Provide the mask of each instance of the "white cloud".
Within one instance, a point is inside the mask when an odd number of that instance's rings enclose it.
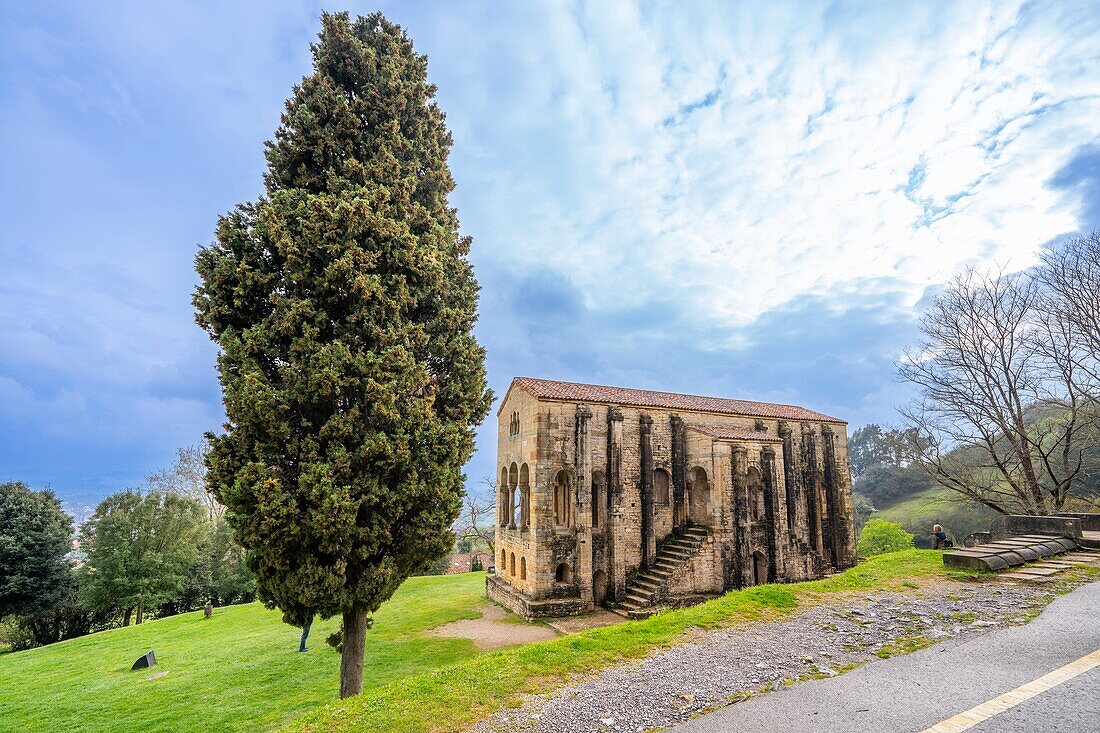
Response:
[[[1063,195],[1044,186],[1078,146],[1095,140],[1100,76],[1090,72],[1100,49],[1100,15],[1084,6],[1036,7],[1019,3],[954,3],[929,8],[823,11],[813,4],[798,8],[658,5],[640,12],[631,3],[598,3],[568,9],[554,4],[525,26],[487,37],[485,64],[503,62],[513,83],[501,84],[470,58],[456,76],[433,56],[432,72],[442,85],[477,89],[478,108],[447,107],[462,134],[456,153],[460,203],[477,239],[479,261],[509,262],[518,270],[547,266],[570,274],[591,307],[601,309],[644,302],[662,291],[730,325],[744,323],[797,295],[841,292],[845,282],[885,277],[903,283],[912,306],[929,283],[942,282],[967,264],[994,259],[1011,267],[1028,266],[1040,244],[1079,223]],[[496,169],[464,190],[466,170]],[[472,191],[488,205],[464,205]]]
[[[919,295],[969,263],[1029,264],[1040,242],[1081,225],[1082,192],[1045,185],[1079,147],[1097,139],[1100,87],[1100,13],[1094,3],[715,3],[631,2],[418,4],[401,1],[384,8],[425,54],[454,138],[455,204],[470,235],[484,295],[479,334],[489,348],[490,378],[498,389],[517,372],[806,403],[855,420],[885,420],[897,392],[889,362],[909,337]],[[0,254],[0,423],[13,437],[0,448],[0,469],[13,476],[103,488],[125,486],[220,422],[211,344],[192,322],[193,254],[210,238],[217,215],[260,192],[264,147],[293,84],[309,70],[308,46],[320,24],[313,3],[63,5],[47,1],[15,7],[0,17],[0,36],[13,51],[1,93],[0,133],[8,152],[0,182],[6,224]],[[493,427],[488,423],[470,477],[493,472]]]

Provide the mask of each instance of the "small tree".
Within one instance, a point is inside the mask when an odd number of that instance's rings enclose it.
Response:
[[[861,494],[853,492],[852,496],[853,514],[855,529],[857,536],[861,533],[863,527],[870,517],[876,510],[872,501],[867,497]]]
[[[141,624],[145,610],[179,598],[198,554],[205,524],[203,508],[197,501],[174,493],[151,492],[143,496],[138,491],[125,491],[106,497],[82,527],[81,545],[87,555],[82,571],[84,576],[82,590],[89,605],[98,610],[122,612],[124,625],[128,625],[131,613],[136,611],[136,623]]]
[[[256,578],[247,565],[245,552],[233,539],[232,529],[226,521],[220,520],[214,525],[210,542],[211,600],[220,605],[250,602],[256,597]]]
[[[456,535],[465,546],[465,550],[475,554],[486,549],[490,556],[495,556],[495,537],[497,512],[496,497],[496,483],[492,478],[486,477],[481,480],[482,487],[466,493],[462,512],[455,526]]]
[[[222,517],[225,509],[210,489],[206,480],[207,469],[205,463],[208,447],[204,444],[177,449],[176,462],[170,467],[159,471],[149,476],[146,481],[149,487],[155,491],[176,493],[198,501],[204,507],[209,521],[216,521]]]
[[[901,525],[881,519],[870,519],[865,524],[857,542],[857,552],[860,556],[867,557],[914,548],[914,535],[905,531]]]
[[[486,415],[492,398],[486,386],[483,350],[473,337],[478,288],[467,258],[471,240],[459,234],[457,214],[446,199],[455,186],[446,162],[451,142],[426,74],[427,64],[403,30],[377,13],[351,21],[346,13],[325,14],[319,41],[313,47],[314,71],[296,87],[267,154],[266,195],[241,207],[219,220],[216,242],[199,252],[195,265],[202,281],[194,296],[198,322],[220,347],[218,362],[227,419],[224,435],[210,435],[209,480],[255,572],[261,599],[283,610],[286,622],[302,627],[316,614],[342,616],[340,697],[361,692],[365,635],[372,614],[409,575],[423,572],[454,544],[451,529],[463,496],[463,466],[473,452],[474,428]]]
[[[9,616],[45,617],[66,602],[72,588],[71,567],[65,556],[72,550],[73,521],[50,490],[32,491],[22,482],[0,482],[0,619]]]

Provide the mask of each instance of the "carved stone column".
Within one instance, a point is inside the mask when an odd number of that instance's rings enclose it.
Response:
[[[821,504],[820,497],[820,481],[817,454],[817,447],[816,435],[809,426],[803,424],[803,482],[806,494],[806,504],[811,546],[821,557],[826,558],[823,545]]]
[[[778,422],[778,433],[783,441],[783,454],[787,517],[792,550],[796,550],[799,540],[808,542],[808,533],[806,529],[806,511],[803,496],[802,475],[799,452],[795,444],[795,434],[788,422]]]
[[[752,576],[753,572],[750,543],[750,534],[749,501],[747,481],[748,460],[747,449],[740,445],[735,445],[732,450],[731,471],[734,499],[734,582],[738,588],[750,587],[753,583]]]
[[[622,546],[623,527],[624,523],[622,505],[623,496],[622,473],[623,415],[617,407],[609,407],[607,415],[608,422],[607,441],[607,472],[608,520],[609,534],[606,549],[608,561],[609,593],[613,601],[619,600],[625,595],[626,581],[625,552]]]
[[[778,567],[782,560],[782,556],[777,529],[778,517],[778,506],[777,473],[775,463],[775,448],[766,445],[761,451],[761,468],[765,506],[765,517],[768,566],[767,575],[768,582],[774,582],[778,574]]]
[[[640,456],[641,470],[640,483],[641,521],[641,566],[648,569],[652,564],[656,553],[656,538],[654,528],[654,519],[652,430],[653,420],[648,414],[642,414],[639,421],[640,433]]]
[[[687,518],[686,496],[687,468],[687,438],[686,425],[680,416],[675,414],[670,417],[672,438],[671,450],[672,464],[673,504],[673,512],[674,530],[681,532],[686,528]]]
[[[512,472],[509,470],[509,478],[507,490],[507,528],[513,530],[517,528],[515,521],[516,498],[517,486],[513,486]]]
[[[593,412],[585,405],[578,405],[576,412],[575,445],[574,463],[577,481],[574,518],[576,530],[576,563],[575,574],[582,601],[587,607],[593,605],[592,570],[592,528],[591,524],[592,480],[591,457],[589,445],[589,421]]]
[[[847,549],[849,543],[847,522],[841,505],[839,481],[836,458],[835,443],[835,433],[829,425],[822,425],[824,475],[824,485],[826,501],[829,555],[834,567],[838,569],[848,566]]]

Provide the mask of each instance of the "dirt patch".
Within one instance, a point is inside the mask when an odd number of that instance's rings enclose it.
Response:
[[[580,631],[622,623],[628,620],[625,617],[601,608],[582,615],[548,619],[547,624],[562,634],[568,634]]]
[[[513,619],[507,619],[508,613],[498,605],[488,605],[481,608],[482,617],[477,619],[462,620],[446,624],[430,631],[433,635],[449,638],[464,638],[472,640],[479,649],[490,649],[529,643],[556,638],[560,634],[555,630],[547,626],[517,622]]]

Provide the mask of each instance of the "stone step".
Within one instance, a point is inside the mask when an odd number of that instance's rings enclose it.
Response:
[[[1044,583],[1051,582],[1052,578],[1041,576],[1024,574],[1017,572],[1008,572],[1004,573],[999,573],[996,577],[1000,580],[1016,581],[1034,583]]]
[[[1061,571],[1061,569],[1053,568],[1041,568],[1033,566],[1021,567],[1013,570],[1013,574],[1023,574],[1043,577],[1053,575]]]

